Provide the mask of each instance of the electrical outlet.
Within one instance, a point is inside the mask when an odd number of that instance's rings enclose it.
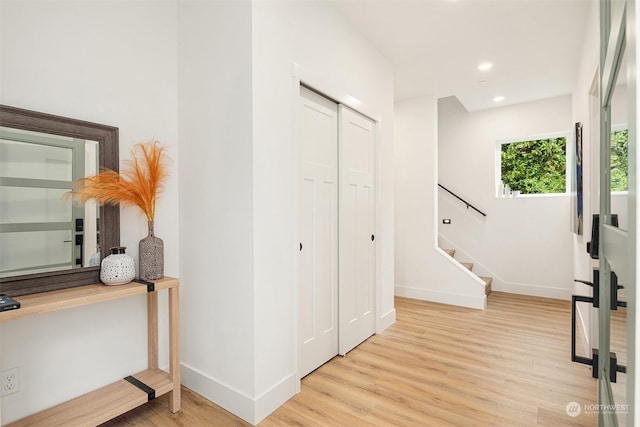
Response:
[[[0,372],[0,398],[8,395],[13,394],[19,391],[20,380],[19,373],[19,368],[17,367]]]

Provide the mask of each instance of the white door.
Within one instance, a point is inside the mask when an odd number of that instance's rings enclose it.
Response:
[[[299,376],[303,377],[338,354],[338,109],[337,104],[301,86],[299,110],[299,130],[301,149],[301,174],[299,211],[301,240],[300,244],[298,292],[299,298]]]
[[[374,122],[340,104],[340,197],[339,210],[340,214],[339,249],[339,305],[340,321],[339,352],[342,356],[375,333],[375,199],[374,195],[375,167],[375,147],[376,135]]]

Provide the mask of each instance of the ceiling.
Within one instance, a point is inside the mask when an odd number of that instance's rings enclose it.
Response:
[[[395,99],[400,100],[429,94],[441,97],[454,95],[470,111],[546,98],[571,93],[578,71],[589,10],[596,0],[331,0],[335,8],[393,64],[395,75]],[[478,70],[478,65],[485,60],[493,63],[492,69],[484,72]],[[496,95],[504,96],[504,101],[497,103],[491,100]]]

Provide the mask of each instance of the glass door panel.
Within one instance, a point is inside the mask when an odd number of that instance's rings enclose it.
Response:
[[[609,218],[609,223],[626,232],[629,228],[628,155],[628,94],[626,82],[626,56],[623,50],[621,55],[619,70],[611,98],[610,109],[609,168],[609,202],[611,214]],[[610,285],[611,302],[609,306],[609,328],[610,355],[614,358],[621,371],[627,364],[627,286],[614,280]],[[613,403],[623,408],[628,403],[626,386],[626,375],[619,372],[616,366],[615,382],[610,382]],[[618,425],[622,426],[627,425],[626,418],[627,412],[623,410],[615,411]]]
[[[627,303],[629,292],[633,295],[635,283],[634,253],[635,243],[635,207],[629,198],[629,194],[635,194],[635,183],[629,177],[629,171],[634,168],[635,162],[629,155],[630,136],[635,129],[634,117],[629,114],[629,108],[635,100],[634,94],[630,92],[626,78],[628,69],[634,69],[633,64],[627,64],[625,53],[628,44],[626,26],[627,2],[606,0],[601,3],[601,88],[599,197],[600,229],[599,268],[600,298],[599,315],[598,383],[599,426],[634,425],[633,415],[628,412],[630,400],[627,390],[627,381],[634,382],[625,373],[629,362],[628,356],[630,345],[628,341]]]

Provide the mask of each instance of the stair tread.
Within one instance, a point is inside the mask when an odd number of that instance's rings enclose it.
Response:
[[[489,295],[491,293],[491,289],[492,277],[482,276],[477,276],[485,282],[485,295]],[[455,249],[451,249],[441,248],[443,251],[453,258],[455,254]],[[461,262],[460,264],[471,271],[473,268],[473,263],[467,262]]]
[[[492,277],[483,276],[479,276],[485,283],[485,295],[487,295],[487,296],[491,293],[491,289]]]

